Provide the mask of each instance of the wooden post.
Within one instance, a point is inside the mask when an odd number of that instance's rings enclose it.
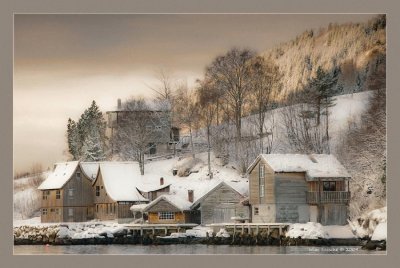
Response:
[[[282,234],[282,227],[283,226],[279,225],[279,236],[283,235]]]
[[[251,228],[249,224],[248,225],[248,234],[252,233],[251,232]]]
[[[257,225],[256,228],[256,233],[258,236],[259,232],[259,225]]]
[[[167,235],[168,231],[168,228],[166,226],[164,230],[165,231],[165,235]]]
[[[242,230],[241,231],[243,235],[244,233],[244,225],[242,223]]]
[[[140,230],[140,235],[143,236],[143,229],[141,225]]]
[[[270,233],[270,226],[267,226],[267,237]]]
[[[155,227],[152,227],[152,233],[154,236],[155,232]]]

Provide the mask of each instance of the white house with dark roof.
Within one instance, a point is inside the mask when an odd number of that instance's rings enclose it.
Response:
[[[296,154],[260,154],[249,167],[247,171],[249,175],[249,202],[251,206],[251,217],[253,222],[319,222],[326,225],[342,224],[346,224],[348,205],[350,198],[349,183],[350,175],[343,166],[333,155],[319,154],[306,155]]]

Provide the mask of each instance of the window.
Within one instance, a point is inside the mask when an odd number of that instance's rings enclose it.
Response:
[[[79,181],[81,178],[81,174],[82,173],[78,172],[76,174],[76,179]]]
[[[158,214],[159,220],[171,220],[175,219],[175,213],[171,212],[159,212]]]
[[[260,199],[265,196],[265,166],[260,164],[259,169],[259,195]]]
[[[100,186],[96,186],[96,196],[100,196]]]
[[[265,166],[264,165],[260,165],[259,176],[259,178],[264,178],[265,176]]]
[[[60,199],[61,195],[61,191],[60,190],[56,190],[56,199]]]
[[[47,200],[49,195],[50,195],[50,191],[48,190],[44,191],[43,192],[43,200]]]
[[[51,213],[54,213],[55,211],[54,207],[53,209],[52,207],[50,210]]]
[[[323,191],[336,191],[336,182],[334,181],[324,181],[323,184]]]
[[[254,207],[254,215],[259,215],[259,208],[258,207]]]
[[[60,209],[58,208],[55,209],[55,214],[58,215],[60,215]]]
[[[155,126],[155,130],[160,131],[161,130],[161,126]]]
[[[68,189],[68,195],[69,199],[73,199],[74,195],[74,189],[72,188],[70,189]]]
[[[99,211],[99,206],[100,205],[96,204],[96,213],[100,212]]]
[[[47,215],[47,209],[45,208],[43,209],[42,210],[42,215]]]
[[[68,216],[71,217],[73,216],[74,212],[73,208],[69,208],[68,211]]]

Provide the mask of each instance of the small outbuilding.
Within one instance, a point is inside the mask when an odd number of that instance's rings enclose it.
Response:
[[[152,224],[156,223],[157,224],[170,223],[168,224],[187,223],[198,223],[198,211],[192,211],[190,207],[193,204],[189,201],[177,195],[166,194],[160,196],[148,204],[142,211],[147,213],[149,223]]]
[[[216,223],[229,223],[234,222],[240,220],[245,221],[249,220],[249,206],[243,205],[242,201],[244,198],[244,196],[225,182],[221,182],[215,186],[208,191],[201,197],[194,202],[191,206],[191,210],[199,210],[201,217],[201,225]]]

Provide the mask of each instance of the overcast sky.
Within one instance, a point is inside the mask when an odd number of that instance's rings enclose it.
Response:
[[[86,15],[39,15],[17,14],[14,18],[14,96],[13,101],[14,169],[19,171],[28,169],[35,163],[41,163],[46,168],[55,162],[67,160],[66,149],[66,126],[69,116],[76,121],[82,112],[95,99],[103,112],[114,109],[118,98],[125,99],[131,96],[151,96],[152,92],[148,87],[156,84],[155,76],[158,70],[166,69],[178,79],[186,79],[190,85],[197,78],[201,78],[205,67],[216,56],[225,52],[233,46],[250,48],[260,52],[270,49],[282,42],[288,41],[305,30],[326,27],[329,23],[362,22],[369,20],[374,15],[340,15],[336,14],[322,15],[289,14],[285,15],[271,14],[249,15],[176,15],[172,14]]]

